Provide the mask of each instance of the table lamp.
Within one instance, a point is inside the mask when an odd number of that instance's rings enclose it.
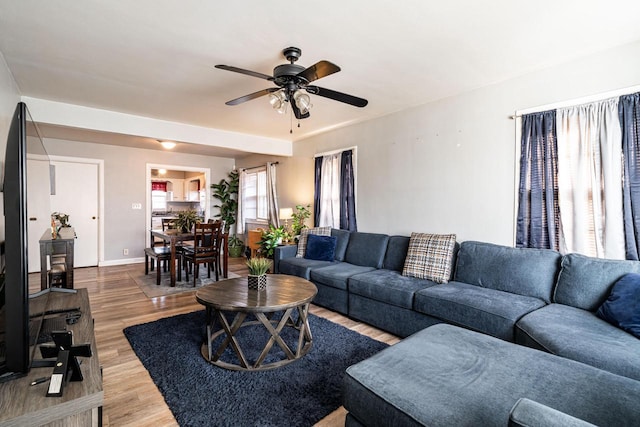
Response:
[[[288,225],[288,221],[293,218],[292,217],[293,213],[293,209],[291,208],[281,208],[279,211],[279,218],[280,220],[284,220],[285,222],[284,226],[286,231],[289,231]]]

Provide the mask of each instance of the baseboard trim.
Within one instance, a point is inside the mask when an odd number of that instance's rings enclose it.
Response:
[[[139,257],[141,258],[131,258],[114,260],[104,261],[100,262],[98,266],[100,267],[113,266],[125,265],[128,264],[143,263],[145,262],[144,257]]]

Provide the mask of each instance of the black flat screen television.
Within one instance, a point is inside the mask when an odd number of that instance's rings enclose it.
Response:
[[[28,248],[28,200],[27,190],[28,170],[35,168],[49,168],[49,159],[36,125],[32,120],[26,105],[20,101],[17,106],[9,129],[6,148],[2,188],[4,207],[4,252],[2,256],[3,278],[0,290],[0,382],[26,375],[30,368],[37,342],[37,337],[41,326],[48,293],[37,295],[38,287],[30,296],[29,287],[28,262],[28,250],[39,251],[39,248]],[[47,188],[46,195],[50,194],[49,174],[38,173],[38,182],[30,184]],[[37,201],[49,207],[50,199]]]

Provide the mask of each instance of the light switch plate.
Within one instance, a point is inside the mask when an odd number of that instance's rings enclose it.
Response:
[[[132,209],[138,209],[138,210],[142,209],[142,204],[140,203],[132,203]]]

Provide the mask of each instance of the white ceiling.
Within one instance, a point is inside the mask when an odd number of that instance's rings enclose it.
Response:
[[[539,0],[535,2],[507,0],[390,1],[386,0],[325,0],[318,2],[271,0],[237,0],[230,2],[203,0],[85,0],[78,2],[30,0],[0,0],[0,48],[22,95],[32,97],[242,133],[295,141],[339,126],[370,119],[522,75],[601,50],[640,40],[640,3],[636,0]],[[303,52],[298,64],[309,66],[322,59],[338,64],[343,71],[317,81],[317,85],[368,99],[370,105],[361,109],[313,95],[311,116],[290,134],[290,116],[277,115],[264,96],[237,106],[225,106],[225,101],[272,86],[272,82],[213,68],[217,64],[227,64],[271,75],[274,66],[287,62],[281,55],[283,47],[299,46]],[[45,136],[71,139],[96,138],[128,145],[135,139],[122,136],[113,139],[60,127],[44,127]],[[212,153],[211,148],[199,147],[201,153]],[[233,155],[232,151],[224,150],[218,155]]]

